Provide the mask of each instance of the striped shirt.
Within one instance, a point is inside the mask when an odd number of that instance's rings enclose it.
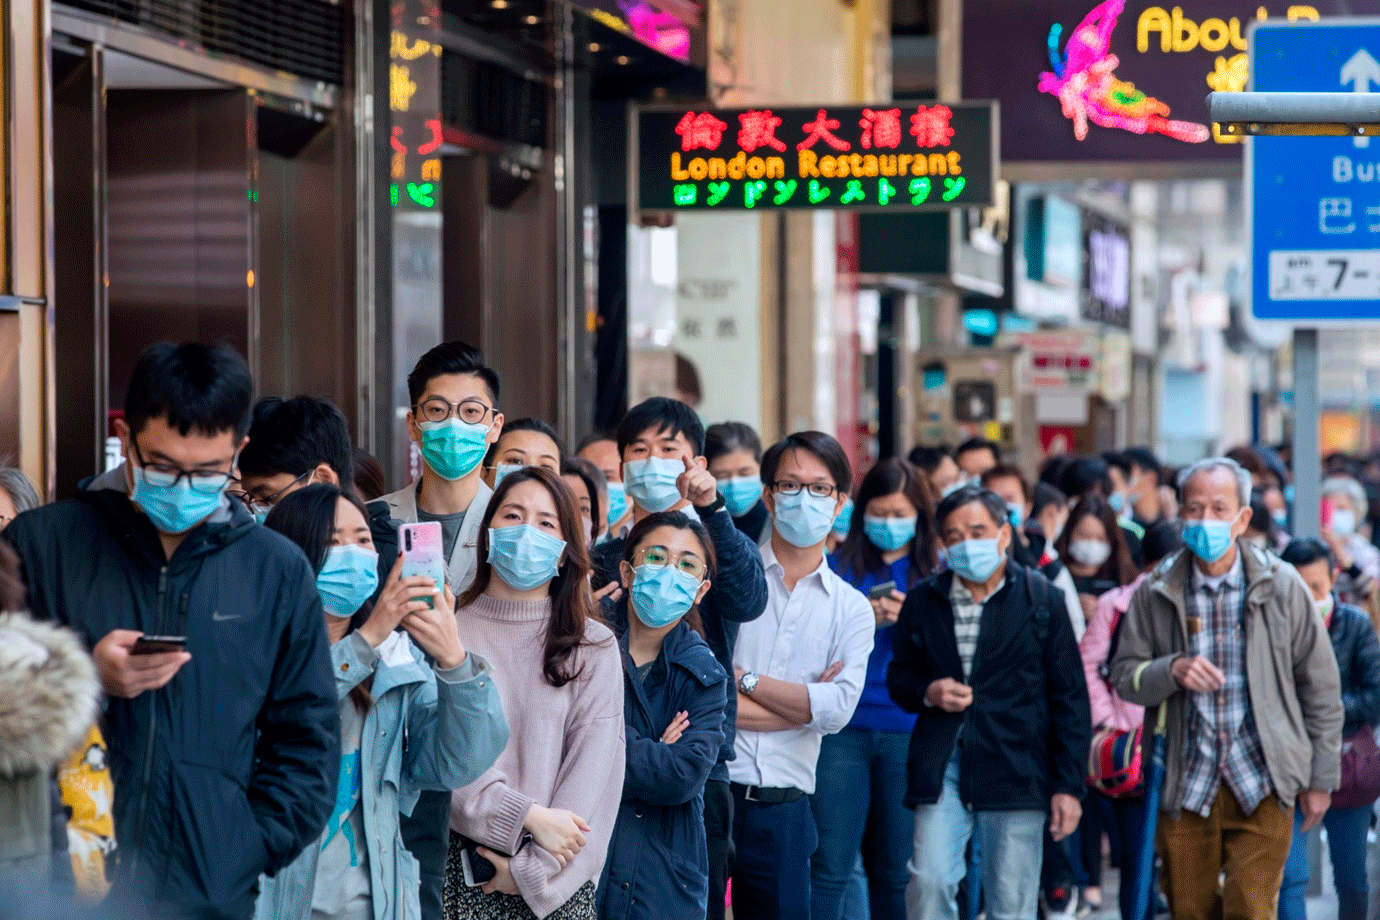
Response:
[[[1184,591],[1189,626],[1189,654],[1209,659],[1224,673],[1227,682],[1216,692],[1189,692],[1191,704],[1188,708],[1185,761],[1186,772],[1180,807],[1205,817],[1209,815],[1220,785],[1225,782],[1246,814],[1251,814],[1272,790],[1259,733],[1252,712],[1246,675],[1244,625],[1246,578],[1239,552],[1231,570],[1223,577],[1204,576],[1195,564]]]
[[[981,617],[985,602],[977,602],[970,591],[956,574],[950,592],[950,599],[954,614],[955,639],[962,664],[965,681],[970,680],[973,661],[977,646]],[[1004,578],[985,599],[989,600],[1005,586]]]

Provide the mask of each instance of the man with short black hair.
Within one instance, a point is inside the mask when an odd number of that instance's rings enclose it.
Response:
[[[32,612],[78,631],[87,642],[109,701],[103,722],[115,786],[115,834],[123,854],[114,879],[112,903],[140,915],[244,920],[253,914],[260,874],[276,872],[317,839],[331,812],[339,766],[339,711],[322,606],[311,567],[294,543],[256,524],[244,507],[225,494],[246,439],[252,382],[244,360],[226,345],[160,343],[145,350],[134,367],[117,430],[126,460],[120,467],[83,484],[75,498],[22,514],[3,531],[22,559]],[[138,641],[145,636],[178,636],[181,650],[145,651]]]
[[[1163,478],[1163,469],[1157,457],[1148,447],[1131,447],[1121,453],[1131,463],[1131,478],[1133,485],[1129,495],[1133,512],[1133,519],[1145,530],[1166,517],[1160,496],[1160,487],[1166,484]]]
[[[260,520],[285,496],[308,485],[321,483],[339,486],[348,491],[353,491],[353,446],[346,420],[338,408],[327,400],[304,395],[285,400],[278,397],[263,397],[254,406],[249,432],[249,440],[239,458],[240,498]]]
[[[761,466],[764,497],[774,523],[770,541],[760,549],[769,591],[766,614],[741,628],[733,657],[738,693],[737,757],[728,765],[734,799],[734,834],[737,852],[732,871],[735,914],[753,918],[809,918],[811,906],[811,860],[819,840],[808,797],[815,792],[816,767],[823,737],[846,727],[862,694],[876,629],[875,616],[866,598],[831,570],[825,553],[826,538],[851,489],[852,479],[848,457],[834,437],[813,430],[788,436],[765,453]]]
[[[1091,734],[1089,703],[1080,656],[1062,594],[1038,573],[1008,560],[1007,550],[1013,538],[1005,501],[991,491],[970,484],[945,498],[935,515],[948,556],[948,569],[910,590],[896,627],[887,687],[898,706],[919,716],[912,735],[907,805],[915,808],[915,836],[906,901],[909,920],[958,917],[955,897],[965,871],[964,853],[975,826],[980,827],[983,852],[983,887],[990,917],[1035,920],[1047,815],[1053,840],[1066,838],[1079,825]]]
[[[971,438],[958,446],[954,453],[953,458],[969,482],[976,482],[984,472],[1002,463],[1000,446],[994,442],[983,438]]]

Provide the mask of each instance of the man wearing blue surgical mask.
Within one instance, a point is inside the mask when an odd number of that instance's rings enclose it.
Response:
[[[711,537],[717,559],[717,576],[698,608],[708,644],[726,673],[731,672],[733,652],[741,624],[757,619],[765,609],[767,592],[761,557],[754,542],[738,530],[704,457],[706,432],[696,412],[683,402],[656,396],[630,409],[618,427],[617,438],[622,465],[621,476],[635,522],[654,512],[693,509]],[[704,790],[709,869],[708,917],[712,920],[723,918],[727,867],[731,856],[732,800],[729,791],[727,762],[733,758],[736,702],[731,694],[725,711],[724,738],[717,761]],[[591,550],[594,567],[593,586],[600,590],[618,581],[625,548],[624,538],[616,536]],[[605,612],[618,634],[626,629],[626,604]]]
[[[1305,833],[1320,822],[1341,779],[1340,750],[1344,716],[1338,669],[1330,639],[1308,588],[1292,566],[1242,539],[1250,521],[1251,475],[1234,460],[1224,457],[1201,460],[1180,474],[1185,551],[1158,566],[1141,584],[1120,623],[1117,651],[1110,665],[1110,682],[1125,701],[1148,707],[1163,707],[1168,741],[1157,840],[1172,916],[1189,920],[1225,916],[1265,920],[1276,917],[1278,889],[1292,841],[1295,809],[1302,813]],[[1146,726],[1156,723],[1156,712],[1147,709]]]
[[[441,524],[449,587],[458,596],[471,585],[477,566],[476,548],[482,519],[493,492],[483,478],[483,460],[504,429],[504,415],[498,410],[499,378],[479,350],[461,341],[437,345],[420,358],[407,380],[411,406],[407,414],[407,433],[420,452],[423,472],[419,480],[368,505],[373,541],[382,560],[396,558],[398,524],[435,521]],[[449,794],[423,790],[411,815],[402,820],[405,847],[419,860],[421,879],[422,920],[440,920],[448,836]]]
[[[1062,594],[1039,573],[1007,559],[1013,534],[1006,501],[981,486],[966,486],[942,500],[935,514],[950,568],[910,590],[899,617],[887,685],[893,698],[904,710],[919,713],[911,741],[907,805],[915,808],[915,832],[907,899],[907,916],[957,920],[956,895],[965,871],[964,852],[976,825],[984,853],[982,885],[989,915],[1030,920],[1036,917],[1045,824],[1055,842],[1068,836],[1079,824],[1091,733],[1089,701],[1080,656]]]
[[[768,614],[742,628],[733,657],[738,693],[739,721],[735,759],[728,765],[734,799],[736,856],[732,872],[735,915],[762,919],[810,917],[812,907],[812,857],[820,840],[809,797],[816,793],[816,770],[823,738],[845,729],[861,697],[876,631],[876,618],[867,598],[832,571],[825,556],[826,539],[853,486],[849,460],[837,440],[821,431],[793,433],[767,451],[760,467],[774,532],[761,551],[768,586]]]
[[[137,915],[246,919],[253,913],[259,875],[276,873],[318,837],[332,810],[339,766],[338,707],[325,624],[313,570],[299,549],[257,524],[244,506],[225,497],[248,428],[252,381],[243,359],[226,345],[160,343],[145,350],[134,365],[117,430],[126,458],[122,466],[83,484],[76,497],[22,514],[3,531],[24,563],[29,602],[35,617],[55,620],[83,635],[108,698],[102,725],[110,749],[116,801],[115,826],[123,854],[110,899]],[[141,637],[178,637],[156,652],[140,646]]]

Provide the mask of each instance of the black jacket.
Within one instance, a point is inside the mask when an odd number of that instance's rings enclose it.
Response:
[[[713,542],[717,563],[717,570],[709,590],[698,608],[709,646],[726,674],[733,674],[732,656],[740,624],[754,620],[766,609],[767,591],[761,552],[756,544],[736,528],[730,514],[723,508],[712,514],[700,516]],[[592,551],[594,567],[593,586],[596,590],[619,578],[619,567],[625,551],[625,541],[619,538],[597,546]],[[720,764],[713,778],[727,780],[727,771],[723,764],[734,758],[737,690],[728,696]],[[619,636],[626,632],[627,605],[620,604],[608,614],[612,627]]]
[[[1005,585],[985,603],[971,677],[965,681],[954,632],[954,613],[949,595],[954,575],[948,571],[931,577],[909,592],[895,628],[894,655],[886,677],[891,696],[903,710],[919,714],[909,746],[907,805],[935,804],[942,792],[944,772],[961,729],[960,797],[971,808],[990,811],[1048,809],[1051,795],[1064,792],[1081,798],[1085,785],[1091,731],[1090,710],[1081,659],[1062,593],[1036,572],[1008,562]],[[930,683],[948,677],[970,684],[974,701],[963,713],[950,713],[923,703]],[[1034,614],[1029,598],[1033,595],[1048,613]]]
[[[1341,694],[1344,710],[1343,738],[1350,737],[1363,725],[1380,726],[1380,640],[1367,614],[1360,609],[1337,600],[1328,630],[1339,669]]]
[[[708,892],[708,867],[703,804],[704,785],[718,758],[727,694],[733,691],[724,672],[703,640],[682,622],[665,637],[661,653],[643,682],[637,677],[625,634],[620,641],[625,675],[626,769],[621,804],[600,886],[600,917],[604,920],[703,920]],[[676,713],[686,711],[690,726],[675,744],[664,744],[659,740]]]
[[[167,563],[156,530],[125,496],[123,468],[84,485],[77,497],[22,514],[3,532],[21,557],[33,615],[69,625],[92,647],[114,628],[186,636],[191,659],[165,687],[129,699],[109,698],[104,723],[115,787],[114,820],[122,857],[116,886],[150,906],[150,916],[244,919],[252,915],[261,872],[272,874],[318,838],[333,807],[339,768],[339,713],[323,613],[311,567],[297,546],[259,524],[234,500],[192,531]]]

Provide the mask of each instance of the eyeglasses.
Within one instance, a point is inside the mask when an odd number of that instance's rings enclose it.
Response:
[[[453,415],[468,424],[482,424],[490,414],[496,413],[496,409],[487,405],[475,396],[454,404],[439,396],[432,396],[416,406],[415,410],[420,420],[435,423],[444,422]]]
[[[197,470],[189,471],[170,464],[149,464],[145,462],[135,440],[131,437],[129,442],[136,461],[149,485],[162,488],[175,487],[184,477],[193,491],[205,493],[216,493],[225,489],[232,477],[231,472]],[[232,458],[231,464],[232,470],[236,459]]]
[[[679,571],[699,581],[703,581],[707,574],[707,565],[705,561],[689,553],[675,555],[664,546],[654,545],[642,549],[634,554],[639,566],[644,565],[654,569],[660,569],[673,565]]]
[[[265,513],[273,507],[278,501],[310,475],[313,471],[309,469],[280,490],[265,498],[261,499],[248,491],[238,490],[227,493],[232,497],[237,499],[247,506],[251,513]]]
[[[831,497],[837,492],[837,488],[832,484],[819,482],[807,484],[791,481],[777,481],[772,484],[773,493],[791,496],[798,495],[802,490],[806,490],[812,496],[818,498],[826,498]]]

